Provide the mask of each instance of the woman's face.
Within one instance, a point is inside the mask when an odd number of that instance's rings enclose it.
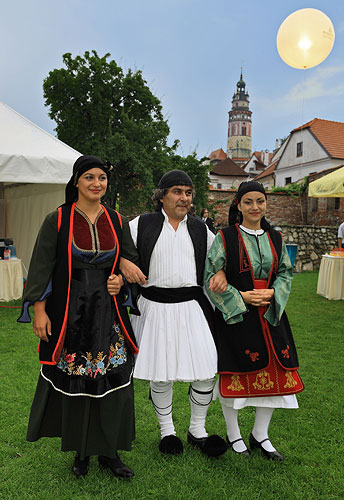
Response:
[[[86,171],[80,176],[76,185],[78,189],[78,200],[82,199],[89,202],[95,201],[99,201],[104,195],[106,191],[107,187],[107,175],[102,169],[98,168],[93,168]]]
[[[242,214],[243,218],[243,225],[250,229],[258,229],[261,227],[260,224],[262,218],[266,212],[266,199],[263,193],[254,191],[247,193],[243,195],[238,205],[238,208]]]

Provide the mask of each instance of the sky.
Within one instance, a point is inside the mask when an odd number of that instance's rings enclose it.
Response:
[[[0,100],[53,135],[56,124],[48,116],[48,109],[44,104],[42,85],[50,70],[63,67],[62,55],[69,51],[74,57],[96,49],[100,57],[108,53],[125,70],[141,70],[151,90],[161,100],[164,115],[170,126],[169,143],[180,140],[179,154],[187,155],[195,151],[198,157],[208,156],[210,152],[221,147],[226,151],[228,113],[242,66],[252,113],[252,150],[275,149],[275,139],[286,137],[292,129],[315,118],[344,122],[344,0],[315,0],[308,2],[296,0],[99,0],[18,0],[11,2],[0,0],[1,14],[0,47],[1,72],[0,85]],[[335,29],[335,41],[331,53],[319,66],[305,70],[294,69],[282,61],[276,48],[276,36],[280,25],[288,15],[301,8],[313,8],[321,10],[331,19]]]

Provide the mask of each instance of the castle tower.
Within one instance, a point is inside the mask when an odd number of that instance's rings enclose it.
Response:
[[[227,150],[227,157],[231,158],[234,162],[240,166],[244,165],[247,162],[251,155],[251,117],[252,113],[249,108],[249,96],[245,89],[246,85],[243,79],[241,69],[240,79],[237,84],[237,90],[232,99],[232,108],[229,112]]]

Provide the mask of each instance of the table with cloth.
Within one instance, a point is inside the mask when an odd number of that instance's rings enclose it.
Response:
[[[325,297],[330,300],[344,300],[344,258],[328,255],[323,255],[320,266],[317,289],[317,293]]]
[[[13,258],[15,259],[0,259],[0,301],[8,301],[21,298],[23,291],[23,280],[22,263],[21,259]]]

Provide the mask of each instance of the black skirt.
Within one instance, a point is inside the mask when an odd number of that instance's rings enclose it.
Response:
[[[95,398],[84,396],[67,396],[54,389],[50,383],[40,375],[31,409],[27,434],[27,440],[32,442],[44,437],[61,437],[61,451],[79,451],[82,460],[85,456],[100,455],[112,457],[117,450],[124,450],[129,451],[135,436],[134,409],[134,394],[132,382],[126,387],[100,398]]]
[[[27,441],[35,441],[41,437],[62,437],[61,451],[79,451],[81,458],[91,455],[113,456],[117,449],[130,450],[134,434],[134,407],[132,374],[134,362],[133,355],[127,345],[117,320],[112,297],[107,293],[106,282],[109,270],[73,270],[67,330],[60,360],[57,365],[43,365],[32,406],[27,435]]]

